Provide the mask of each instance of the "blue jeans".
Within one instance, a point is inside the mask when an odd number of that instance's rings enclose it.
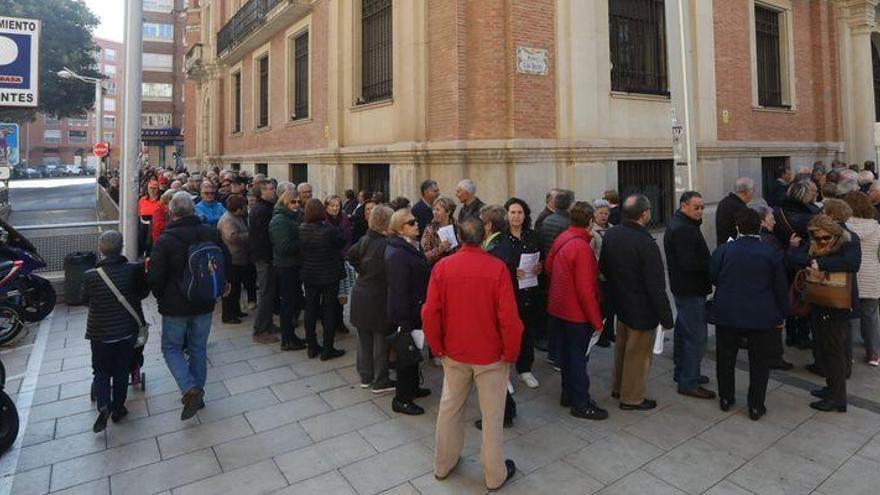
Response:
[[[559,341],[559,358],[558,363],[561,369],[562,389],[570,400],[573,408],[582,409],[588,406],[590,399],[589,389],[590,383],[587,367],[589,357],[586,353],[594,330],[586,323],[576,323],[549,316]]]
[[[677,313],[674,330],[674,345],[673,354],[675,366],[674,371],[674,378],[680,390],[691,390],[700,386],[701,362],[706,349],[707,339],[706,300],[705,296],[674,296]]]
[[[201,315],[181,317],[163,316],[162,321],[162,350],[166,363],[174,378],[180,390],[184,393],[194,387],[204,389],[207,372],[207,344],[212,322],[212,312]]]

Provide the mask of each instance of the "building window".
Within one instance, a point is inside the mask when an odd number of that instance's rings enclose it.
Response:
[[[115,102],[115,98],[109,97],[104,97],[103,100],[103,110],[106,112],[114,112],[116,111]]]
[[[104,58],[105,62],[112,63],[116,62],[116,56],[117,54],[115,49],[111,48],[105,48],[104,51]]]
[[[257,60],[257,73],[258,77],[257,92],[258,111],[257,115],[256,128],[262,128],[268,126],[269,120],[269,58],[268,54]]]
[[[871,50],[872,52],[873,80],[875,105],[875,113],[876,115],[875,122],[880,122],[880,53],[878,53],[880,46],[878,46],[878,36],[875,32],[872,36]]]
[[[116,82],[110,81],[106,81],[103,85],[105,95],[110,96],[115,96],[117,92],[117,86]]]
[[[169,113],[142,113],[142,128],[169,128],[173,126],[173,116]]]
[[[53,115],[45,114],[47,115],[44,115],[46,125],[47,124],[59,124],[60,120],[57,116]]]
[[[143,12],[153,12],[168,13],[172,12],[173,8],[173,0],[143,0]]]
[[[236,171],[240,171],[241,169],[241,164],[239,163],[232,163],[231,166],[232,170]]]
[[[84,144],[88,142],[87,137],[87,131],[83,130],[68,130],[68,142],[71,144]]]
[[[776,180],[782,177],[788,168],[788,157],[761,157],[762,179],[762,191],[764,200],[771,197]]]
[[[87,116],[81,116],[83,117],[72,118],[68,118],[67,121],[68,126],[81,127],[88,126],[89,120]]]
[[[783,94],[782,73],[783,59],[781,49],[781,12],[756,5],[755,10],[755,33],[758,86],[758,105],[766,107],[786,107],[783,103]]]
[[[115,132],[106,132],[104,133],[103,134],[103,140],[106,142],[111,143],[115,141]]]
[[[304,32],[291,41],[293,57],[293,95],[293,106],[291,114],[291,120],[305,119],[309,117],[309,32]]]
[[[289,163],[288,180],[296,184],[308,182],[308,165],[300,163]]]
[[[672,160],[643,160],[639,161],[618,161],[618,188],[621,198],[637,193],[647,196],[651,203],[652,211],[652,218],[649,227],[655,227],[665,225],[673,211],[674,205],[674,169]]]
[[[609,19],[611,66],[611,86],[613,91],[648,94],[669,95],[666,49],[666,33],[664,0],[609,0]]]
[[[110,77],[115,76],[117,72],[116,66],[114,65],[104,65],[103,70],[103,74]]]
[[[168,83],[156,83],[144,82],[142,85],[142,95],[144,100],[157,101],[171,101],[173,96],[173,85]]]
[[[143,70],[162,71],[173,71],[173,55],[167,54],[143,53],[142,60]]]
[[[44,130],[43,139],[44,143],[49,144],[59,144],[61,141],[61,130]]]
[[[382,191],[387,199],[389,196],[390,172],[390,166],[387,164],[361,164],[357,166],[358,190],[365,190],[374,193],[378,191]]]
[[[114,116],[104,116],[103,119],[103,126],[109,128],[115,128],[116,124],[116,117]]]
[[[237,133],[241,132],[241,118],[242,110],[241,106],[242,102],[241,87],[241,71],[232,74],[232,113],[233,117],[232,128],[232,133]]]
[[[256,163],[255,166],[255,173],[258,174],[262,174],[265,176],[269,175],[268,174],[268,164],[266,163]]]
[[[367,103],[391,98],[393,93],[392,52],[392,0],[363,0],[362,9],[362,102]]]
[[[144,22],[143,27],[143,41],[173,41],[174,37],[174,28],[172,24],[165,24]]]

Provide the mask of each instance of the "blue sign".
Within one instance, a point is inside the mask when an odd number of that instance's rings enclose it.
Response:
[[[0,166],[14,166],[18,165],[20,156],[19,151],[19,125],[11,123],[0,123]]]
[[[36,107],[38,103],[38,66],[40,21],[31,19],[4,17],[0,17],[0,108],[7,107]]]

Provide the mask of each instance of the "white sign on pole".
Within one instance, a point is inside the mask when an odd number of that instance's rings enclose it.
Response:
[[[41,24],[39,20],[22,18],[0,17],[0,107],[34,107],[38,105],[39,69],[39,40]]]

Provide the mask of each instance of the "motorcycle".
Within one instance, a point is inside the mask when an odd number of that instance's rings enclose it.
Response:
[[[5,384],[6,374],[2,362],[0,362],[0,453],[5,452],[15,441],[18,435],[19,429],[19,418],[16,406],[14,402],[5,391]]]
[[[37,269],[48,266],[32,243],[5,221],[0,218],[0,228],[2,232],[0,236],[0,261],[22,262],[12,277],[0,284],[0,308],[4,305],[12,306],[19,310],[24,321],[35,322],[44,319],[54,308],[56,301],[56,294],[52,285],[48,280],[33,273]]]
[[[0,346],[7,345],[15,341],[22,333],[22,331],[26,326],[21,309],[17,306],[15,300],[9,297],[4,296],[0,296]],[[23,267],[24,262],[20,260],[14,261],[4,261],[0,262],[0,290],[16,277]]]

